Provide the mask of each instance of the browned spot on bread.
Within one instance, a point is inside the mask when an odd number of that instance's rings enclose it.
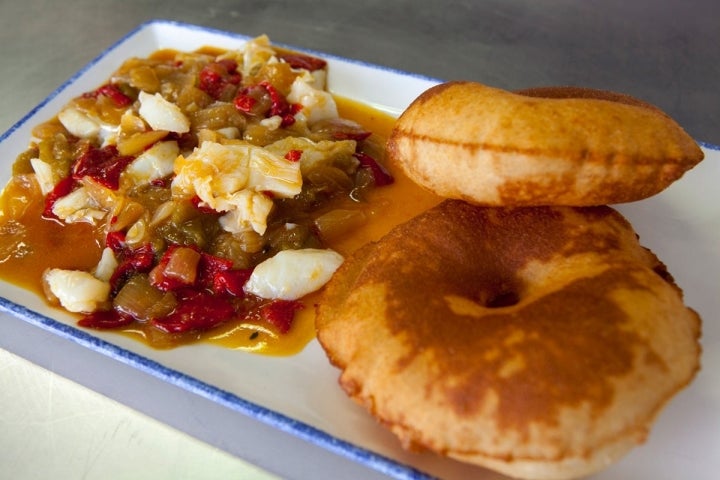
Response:
[[[534,424],[555,423],[560,409],[570,406],[576,407],[587,401],[596,414],[612,402],[614,393],[613,378],[626,375],[633,369],[634,354],[637,349],[647,350],[652,358],[659,358],[650,346],[634,333],[622,331],[628,321],[627,314],[611,300],[614,289],[645,289],[642,283],[634,281],[628,271],[611,270],[590,279],[579,279],[559,291],[523,304],[522,308],[506,312],[490,313],[481,318],[455,315],[441,298],[413,307],[390,303],[388,314],[390,331],[404,336],[408,344],[408,353],[397,365],[409,365],[416,355],[432,353],[439,377],[427,380],[442,385],[444,376],[457,376],[459,380],[446,388],[449,404],[460,416],[476,414],[483,407],[486,396],[491,392],[497,395],[499,427],[523,431]],[[408,295],[394,283],[389,288],[398,295]],[[421,290],[432,286],[421,282],[414,287]],[[457,292],[461,296],[473,298],[469,292]],[[518,363],[515,367],[507,367],[507,361]],[[474,278],[462,278],[469,283]]]

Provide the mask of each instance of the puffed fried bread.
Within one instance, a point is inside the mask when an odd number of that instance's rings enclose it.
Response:
[[[673,120],[657,108],[627,95],[573,87],[560,87],[528,90],[522,95],[472,82],[449,82],[431,88],[418,97],[401,115],[388,142],[388,153],[412,180],[442,196],[493,206],[552,205],[584,206],[621,203],[639,200],[659,193],[703,159],[704,154],[696,142]]]

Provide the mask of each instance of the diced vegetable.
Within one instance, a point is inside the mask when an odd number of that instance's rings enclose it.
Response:
[[[276,327],[281,334],[287,333],[291,328],[295,312],[304,308],[303,304],[297,301],[287,300],[275,300],[260,307],[260,313],[263,319],[264,319]]]
[[[148,273],[154,265],[155,255],[151,245],[144,245],[133,249],[123,245],[120,250],[115,252],[119,258],[119,262],[118,266],[111,277],[110,282],[113,292],[117,292],[130,277],[137,273]]]
[[[90,147],[83,154],[79,156],[73,167],[72,175],[75,180],[82,180],[85,176],[89,177],[108,188],[114,190],[118,190],[120,176],[127,166],[133,161],[133,157],[120,155],[117,149],[114,145],[99,148]]]
[[[199,88],[207,93],[212,97],[217,100],[223,99],[228,100],[232,98],[237,88],[242,79],[242,75],[237,70],[237,64],[234,60],[228,59],[218,61],[207,64],[201,71],[199,75]]]
[[[359,152],[354,154],[354,155],[360,162],[362,168],[367,168],[372,172],[375,185],[378,186],[383,186],[391,184],[394,182],[392,175],[380,164],[373,158],[369,155]]]
[[[175,290],[180,288],[194,286],[196,282],[198,274],[198,266],[201,256],[200,252],[192,248],[179,246],[171,246],[165,253],[158,264],[150,273],[150,283],[154,286],[164,291],[171,290]]]
[[[150,130],[148,131],[140,131],[120,137],[117,144],[118,152],[122,155],[139,155],[154,144],[168,135],[168,132],[163,130]]]
[[[226,297],[220,297],[204,292],[197,291],[185,298],[181,298],[178,307],[165,317],[153,319],[152,323],[161,330],[170,333],[180,333],[195,330],[207,330],[215,327],[233,317],[235,310],[231,302]]]
[[[313,71],[325,68],[327,64],[325,60],[308,55],[297,53],[286,53],[278,55],[280,59],[288,63],[292,68],[299,69],[304,69],[309,71]]]
[[[165,293],[151,285],[147,275],[143,274],[138,274],[131,277],[118,292],[113,301],[113,307],[120,312],[140,321],[147,321],[159,317],[163,317],[171,312],[176,302],[168,302]],[[164,309],[158,308],[158,304],[162,304]]]
[[[367,217],[364,212],[360,210],[340,209],[334,209],[322,215],[315,219],[314,224],[319,234],[326,242],[337,238],[359,227],[367,221]]]
[[[124,94],[117,85],[111,84],[107,84],[100,87],[94,92],[95,96],[100,95],[104,95],[111,99],[116,106],[121,107],[125,107],[129,106],[133,102],[131,98]]]

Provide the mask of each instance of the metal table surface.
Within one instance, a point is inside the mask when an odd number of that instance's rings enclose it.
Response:
[[[507,89],[544,85],[571,84],[621,91],[654,103],[675,118],[695,139],[720,145],[720,5],[714,0],[659,1],[647,0],[548,0],[430,1],[426,0],[308,1],[204,1],[76,0],[64,3],[45,0],[0,0],[0,63],[4,69],[0,85],[0,131],[4,131],[86,63],[139,24],[158,17],[252,35],[267,33],[273,41],[313,49],[443,79],[468,79]],[[0,477],[20,479],[49,478],[264,478],[260,468],[284,478],[372,478],[379,474],[239,415],[229,415],[225,409],[104,356],[3,314],[0,331]],[[229,443],[223,431],[247,429],[245,441]]]

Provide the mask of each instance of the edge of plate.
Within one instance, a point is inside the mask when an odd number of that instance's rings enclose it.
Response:
[[[698,144],[702,147],[707,149],[720,151],[720,145],[713,144],[708,142],[698,141]]]
[[[322,430],[271,409],[250,401],[192,376],[166,366],[156,361],[118,346],[95,336],[88,332],[58,321],[10,300],[0,296],[0,311],[4,311],[31,324],[51,332],[151,375],[162,380],[213,401],[219,404],[318,446],[395,478],[413,480],[431,480],[433,477],[415,468],[338,438]]]
[[[336,437],[322,430],[246,399],[189,375],[168,367],[158,362],[99,338],[88,332],[53,319],[7,298],[0,296],[0,311],[4,311],[31,324],[44,329],[158,378],[171,384],[182,388],[318,446],[394,478],[419,480],[435,478],[416,468]],[[243,40],[252,38],[241,34],[174,21],[155,19],[141,24],[112,44],[70,77],[8,129],[0,135],[0,144],[22,127],[46,105],[71,86],[86,72],[122,45],[144,34],[155,34],[155,29],[168,27],[180,30],[193,30],[225,38],[229,37]],[[276,45],[318,55],[341,62],[364,66],[389,73],[406,75],[424,82],[437,82],[437,80],[328,54],[276,43]]]

